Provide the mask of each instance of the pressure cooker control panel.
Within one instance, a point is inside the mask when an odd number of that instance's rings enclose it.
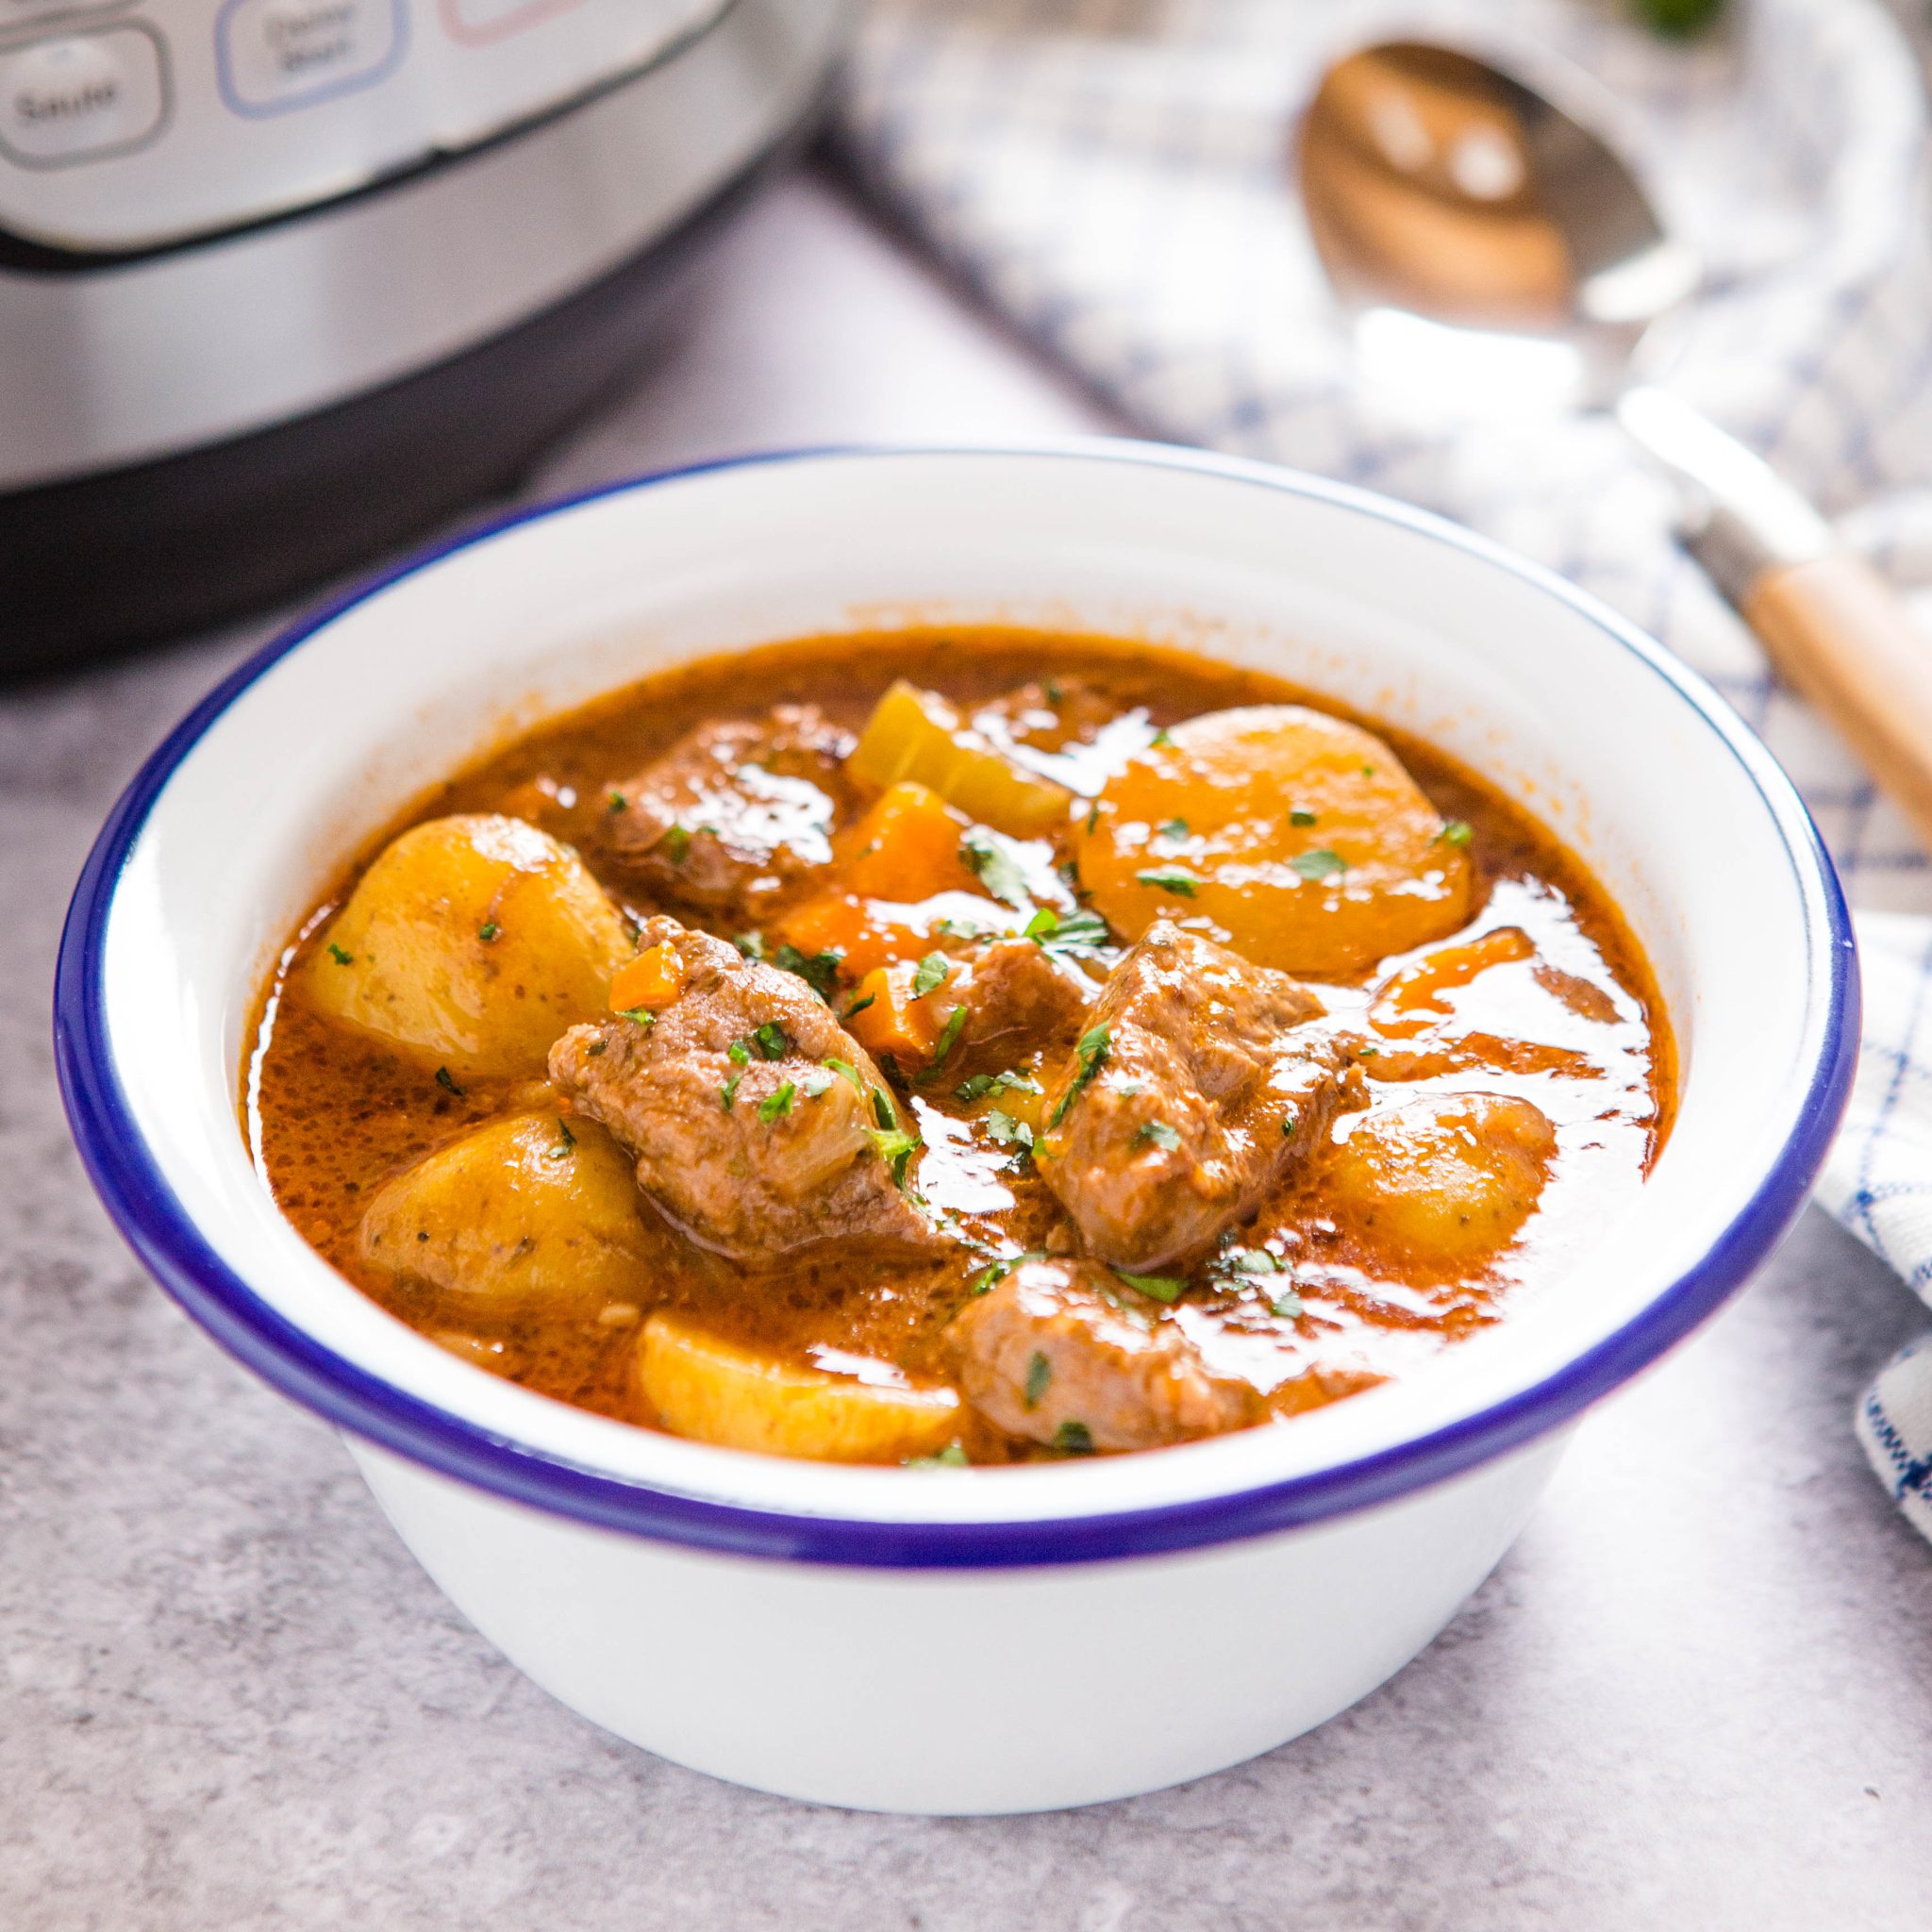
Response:
[[[146,249],[209,235],[328,200],[443,154],[458,154],[668,58],[724,14],[731,0],[0,0],[0,232],[57,249],[93,254]]]

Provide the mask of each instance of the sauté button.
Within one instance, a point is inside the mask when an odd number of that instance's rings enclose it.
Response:
[[[129,25],[62,35],[0,53],[0,151],[20,163],[49,165],[95,158],[138,144],[158,130],[166,113],[166,80],[160,44],[150,31]]]

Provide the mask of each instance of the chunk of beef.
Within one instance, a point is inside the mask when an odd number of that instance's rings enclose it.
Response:
[[[892,1145],[880,1148],[877,1112],[887,1087],[874,1063],[798,975],[748,960],[724,941],[660,916],[645,922],[642,946],[669,946],[684,970],[678,994],[647,1023],[615,1014],[573,1029],[557,1041],[549,1057],[550,1076],[587,1113],[608,1128],[635,1160],[639,1186],[695,1241],[747,1264],[770,1261],[810,1243],[835,1240],[929,1249],[939,1239],[895,1180]],[[824,1063],[838,1059],[856,1078]]]
[[[961,1394],[996,1428],[1043,1444],[1131,1451],[1166,1445],[1246,1426],[1265,1418],[1265,1404],[1250,1384],[1210,1370],[1193,1342],[1154,1302],[1121,1284],[1105,1269],[1087,1261],[1038,1260],[1023,1262],[985,1296],[967,1305],[946,1334]]]
[[[1075,963],[1057,960],[1031,939],[1009,939],[994,941],[974,954],[960,998],[967,1010],[960,1044],[965,1051],[992,1046],[1008,1060],[1048,1049],[1072,1046],[1098,989]]]
[[[1001,745],[1022,745],[1051,752],[1091,741],[1121,713],[1118,700],[1078,676],[1070,676],[1030,682],[990,701],[973,715],[974,725]]]
[[[1015,762],[1083,795],[1091,795],[1132,752],[1144,743],[1148,733],[1145,711],[1137,708],[1123,712],[1118,698],[1074,675],[1028,683],[990,701],[973,713],[972,724],[979,734]]]
[[[691,732],[645,770],[611,787],[613,808],[604,830],[612,858],[648,890],[708,912],[752,917],[803,876],[832,860],[830,834],[851,797],[841,766],[852,741],[815,707],[783,705],[759,719],[707,723]]]
[[[1041,1174],[1077,1224],[1089,1250],[1118,1266],[1145,1273],[1195,1257],[1229,1224],[1257,1207],[1290,1164],[1307,1155],[1337,1108],[1360,1088],[1344,1050],[1314,1022],[1323,1011],[1313,993],[1284,974],[1254,965],[1224,947],[1161,920],[1150,927],[1108,980],[1090,1016],[1092,1024],[1046,1096],[1049,1129],[1037,1150]]]

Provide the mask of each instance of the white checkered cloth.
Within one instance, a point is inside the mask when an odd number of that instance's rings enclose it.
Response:
[[[1689,47],[1647,37],[1608,0],[876,0],[844,94],[843,141],[871,186],[962,278],[1150,433],[1339,475],[1442,510],[1547,563],[1607,599],[1710,678],[1758,729],[1803,790],[1858,908],[1868,1024],[1853,1111],[1820,1190],[1824,1203],[1932,1301],[1932,866],[1820,722],[1770,678],[1758,646],[1672,538],[1672,498],[1606,420],[1486,422],[1478,433],[1366,385],[1334,313],[1284,175],[1290,135],[1313,79],[1335,52],[1403,30],[1557,52],[1609,85],[1628,120],[1621,132],[1674,227],[1704,250],[1711,274],[1667,383],[1763,452],[1918,599],[1932,638],[1932,233],[1925,211],[1925,106],[1913,54],[1876,0],[1735,0],[1730,31]],[[1932,1344],[1891,1362],[1860,1407],[1857,1425],[1874,1464],[1915,1524],[1932,1538]]]

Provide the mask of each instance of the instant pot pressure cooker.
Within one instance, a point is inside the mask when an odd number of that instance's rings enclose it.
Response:
[[[0,666],[26,669],[201,625],[317,580],[513,479],[533,455],[624,372],[681,260],[809,121],[850,23],[847,0],[0,0]]]

